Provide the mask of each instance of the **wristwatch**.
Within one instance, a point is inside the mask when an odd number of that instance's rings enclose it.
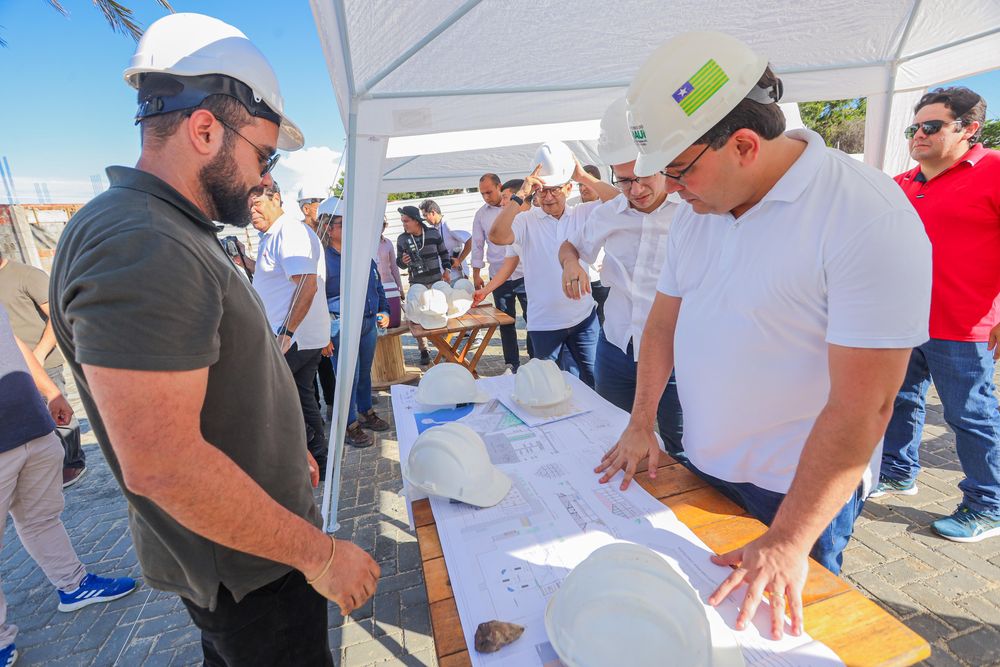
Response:
[[[511,195],[510,200],[514,202],[519,206],[523,206],[524,202],[524,200],[519,196],[520,195],[515,194]]]
[[[280,325],[276,332],[276,336],[282,336],[282,335],[290,337],[294,336],[294,331],[288,329],[285,325]]]

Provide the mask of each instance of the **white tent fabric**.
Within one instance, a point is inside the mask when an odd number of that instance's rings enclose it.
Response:
[[[767,56],[785,83],[785,102],[869,97],[865,161],[892,173],[906,166],[905,147],[898,139],[908,121],[913,99],[934,83],[973,75],[1000,67],[1000,3],[995,0],[844,0],[840,2],[789,0],[670,0],[633,0],[610,4],[597,0],[578,0],[573,3],[528,3],[516,0],[310,0],[344,126],[348,129],[347,149],[351,157],[346,176],[350,220],[373,222],[353,229],[348,242],[355,248],[371,249],[378,234],[377,215],[386,203],[380,183],[389,138],[597,119],[626,86],[646,56],[670,35],[691,30],[718,30],[730,33]],[[343,307],[349,322],[358,319],[365,288],[360,280],[344,291]],[[348,247],[343,275],[365,276],[369,257]],[[338,383],[336,402],[341,418],[345,411],[347,383]],[[347,351],[356,349],[357,329],[349,327]],[[338,372],[353,369],[354,359],[345,354]],[[340,441],[342,419],[336,420],[331,431]],[[329,497],[323,505],[329,523]]]

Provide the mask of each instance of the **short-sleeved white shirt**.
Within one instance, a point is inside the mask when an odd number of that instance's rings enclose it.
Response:
[[[698,215],[686,204],[676,214],[669,233],[667,255],[658,284],[659,292],[682,298],[674,345],[677,383],[684,412],[684,448],[694,465],[705,472],[729,482],[747,482],[779,493],[788,492],[805,443],[829,395],[828,344],[858,348],[908,348],[928,341],[931,270],[931,249],[919,217],[890,177],[824,145],[821,136],[809,130],[792,130],[786,136],[808,142],[806,150],[760,202],[737,219],[730,215]],[[865,474],[866,487],[879,472],[881,441]]]
[[[639,358],[641,335],[655,296],[657,281],[665,258],[667,234],[679,200],[666,199],[656,210],[646,214],[631,207],[626,196],[622,194],[596,208],[570,239],[586,263],[593,263],[601,251],[605,253],[600,273],[601,283],[612,289],[604,306],[605,320],[603,326],[605,338],[625,353],[631,340],[635,361]]]
[[[306,315],[296,329],[291,342],[297,343],[300,350],[321,349],[329,342],[329,316],[327,311],[325,286],[326,266],[321,244],[315,233],[306,225],[287,214],[282,214],[265,233],[261,233],[253,285],[264,305],[268,320],[274,332],[285,322],[296,287],[290,276],[312,274],[318,277],[317,292]]]
[[[589,317],[596,305],[591,295],[586,293],[580,300],[568,299],[561,289],[562,271],[558,256],[561,243],[574,235],[590,213],[602,203],[598,201],[565,208],[563,215],[558,219],[546,214],[541,207],[535,207],[517,214],[512,224],[518,254],[521,260],[528,299],[528,331],[552,331],[573,327]],[[581,259],[581,264],[586,270],[587,266]]]
[[[472,267],[482,269],[488,265],[488,272],[491,277],[498,273],[506,256],[505,246],[495,244],[489,241],[489,233],[496,219],[502,211],[504,207],[485,204],[477,210],[473,220],[472,245],[470,256]],[[523,272],[519,264],[508,280],[514,280],[523,277]]]
[[[471,238],[468,232],[456,231],[451,230],[443,219],[437,228],[441,235],[445,245],[450,252],[460,252],[464,247],[465,242]],[[467,258],[460,264],[460,269],[463,275],[471,275],[468,258]],[[452,279],[458,277],[453,275]]]

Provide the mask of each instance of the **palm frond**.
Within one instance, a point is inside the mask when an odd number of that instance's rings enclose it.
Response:
[[[58,0],[48,0],[50,6],[64,16],[68,16],[69,14],[68,12],[62,5]]]
[[[120,3],[113,0],[93,0],[93,4],[99,9],[114,31],[129,35],[136,41],[141,37],[143,30],[141,26],[135,22],[133,11]],[[167,11],[174,12],[168,0],[153,0]],[[57,9],[61,9],[57,0],[49,0]]]

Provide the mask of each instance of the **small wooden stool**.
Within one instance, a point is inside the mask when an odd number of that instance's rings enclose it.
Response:
[[[379,390],[386,389],[391,385],[411,382],[421,376],[419,370],[405,367],[401,339],[401,334],[409,332],[409,326],[405,323],[401,326],[389,329],[382,335],[378,337],[371,370],[372,388]]]

